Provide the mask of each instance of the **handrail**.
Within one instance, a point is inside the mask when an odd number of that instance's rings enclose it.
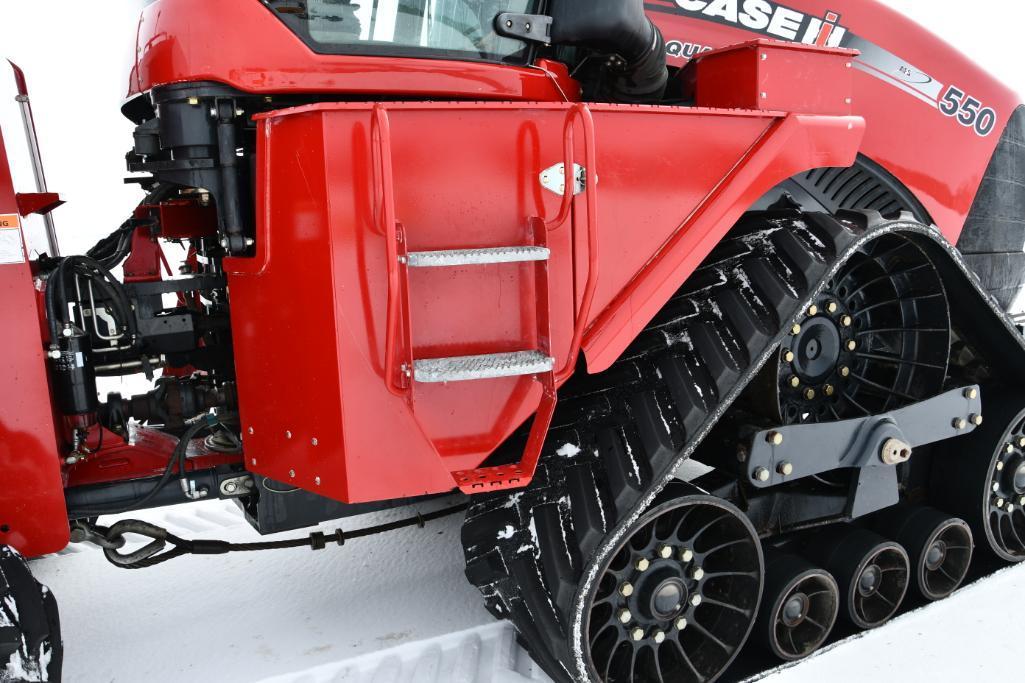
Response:
[[[380,228],[385,239],[388,278],[387,297],[387,313],[384,369],[386,386],[393,395],[402,397],[408,393],[406,388],[396,384],[397,375],[396,368],[396,344],[401,306],[401,283],[398,244],[398,230],[395,214],[394,181],[392,159],[390,119],[384,104],[376,103],[373,109],[371,124],[371,136],[374,198],[381,197]]]
[[[574,127],[579,116],[584,131],[585,165],[586,176],[585,191],[587,208],[588,274],[581,302],[574,325],[574,331],[565,365],[555,375],[556,382],[562,382],[574,372],[597,286],[599,245],[597,202],[597,166],[595,133],[593,115],[585,103],[578,103],[571,108],[564,130],[564,167],[566,180],[560,212],[554,221],[545,223],[548,229],[553,230],[566,222],[569,217],[575,192],[574,147]],[[576,234],[574,230],[573,245],[576,253]]]

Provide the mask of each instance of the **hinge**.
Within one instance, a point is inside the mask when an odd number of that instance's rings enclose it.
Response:
[[[539,177],[541,185],[546,189],[556,194],[561,195],[565,194],[565,164],[561,162],[542,171]],[[583,166],[579,164],[574,164],[573,175],[574,188],[572,192],[576,195],[583,193],[587,188],[587,169]]]
[[[500,35],[517,39],[549,45],[551,41],[551,31],[553,20],[550,16],[530,14],[502,13],[495,18],[496,32]]]

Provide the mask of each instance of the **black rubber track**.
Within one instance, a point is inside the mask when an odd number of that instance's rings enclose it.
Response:
[[[987,299],[957,253],[934,229],[915,222],[909,215],[886,221],[879,213],[845,214],[842,221],[825,214],[789,212],[749,213],[721,243],[616,364],[603,374],[575,378],[560,391],[560,404],[534,482],[522,491],[477,497],[470,509],[462,533],[469,580],[480,589],[493,615],[512,620],[535,660],[557,681],[592,681],[585,635],[587,608],[609,552],[642,514],[753,377],[841,265],[867,242],[894,232],[918,243],[936,263],[945,281],[966,295],[955,307],[981,335],[976,341],[990,357],[1025,359],[1025,345],[992,300]]]
[[[58,611],[53,593],[33,579],[25,560],[8,546],[0,546],[0,680],[4,683],[19,683],[31,681],[61,681],[63,652]]]

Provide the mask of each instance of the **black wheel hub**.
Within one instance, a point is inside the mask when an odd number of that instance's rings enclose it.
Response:
[[[871,564],[865,567],[858,580],[858,592],[863,597],[870,597],[875,594],[878,590],[882,580],[882,569],[877,565]]]
[[[664,622],[670,621],[684,610],[689,598],[689,590],[682,576],[673,576],[658,583],[656,587],[651,590],[645,602],[648,608],[646,611],[653,620]]]
[[[947,545],[945,541],[938,539],[928,549],[925,556],[925,566],[928,571],[937,571],[943,564],[947,556]]]
[[[992,459],[986,484],[984,508],[987,512],[986,535],[992,549],[1004,560],[1018,562],[1025,560],[1025,420],[1019,416],[1004,435]]]
[[[804,593],[798,592],[788,598],[781,611],[781,620],[784,625],[789,628],[794,628],[802,624],[807,616],[810,605],[810,600]]]
[[[837,322],[830,317],[819,315],[807,320],[791,345],[794,350],[793,372],[805,383],[811,385],[819,384],[836,370],[841,354],[842,336]]]

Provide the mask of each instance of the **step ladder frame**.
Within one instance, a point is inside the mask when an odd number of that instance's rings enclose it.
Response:
[[[456,486],[465,493],[471,494],[523,487],[530,483],[536,470],[557,402],[557,386],[574,373],[597,284],[598,242],[596,143],[593,116],[585,103],[576,103],[569,109],[564,126],[563,151],[565,168],[574,168],[576,120],[580,119],[584,134],[587,214],[586,225],[588,272],[580,305],[575,317],[573,334],[565,363],[561,369],[537,374],[534,378],[542,385],[542,394],[520,463],[452,472]],[[384,378],[388,390],[396,396],[409,399],[412,391],[413,369],[411,330],[408,296],[408,256],[402,227],[396,219],[390,121],[386,104],[378,103],[373,108],[370,127],[371,135],[374,195],[380,198],[381,209],[377,214],[380,229],[385,238],[388,275]],[[533,261],[538,302],[536,308],[539,351],[552,358],[548,260]],[[533,216],[527,221],[532,243],[528,246],[547,248],[547,233],[565,225],[572,215],[575,195],[573,184],[567,182],[558,214],[552,221]],[[574,229],[572,238],[574,282],[577,274],[578,232]],[[399,364],[400,352],[404,360]]]

